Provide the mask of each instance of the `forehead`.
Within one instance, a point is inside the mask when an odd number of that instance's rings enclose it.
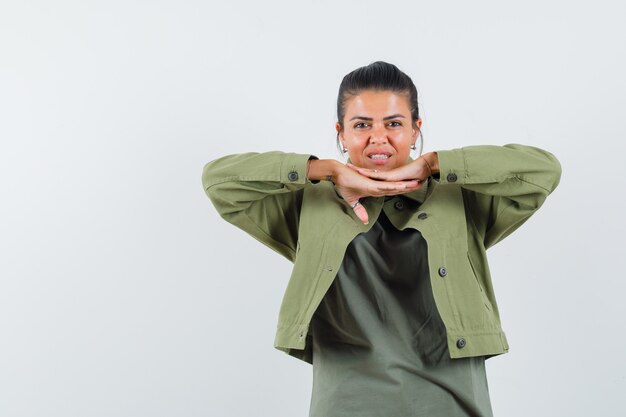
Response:
[[[356,115],[361,116],[372,116],[379,115],[383,117],[390,114],[403,114],[407,117],[411,116],[408,97],[404,94],[388,91],[366,90],[350,98],[346,102],[345,113],[346,117],[351,117]]]

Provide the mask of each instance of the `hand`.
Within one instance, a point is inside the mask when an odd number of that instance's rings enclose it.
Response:
[[[421,181],[413,179],[409,180],[394,180],[378,181],[371,179],[357,171],[361,169],[354,166],[349,167],[341,165],[333,176],[333,181],[337,190],[342,197],[353,209],[358,218],[365,224],[368,224],[368,215],[366,209],[360,204],[359,199],[367,196],[377,197],[402,194],[410,192],[420,188],[423,184]]]
[[[434,169],[432,165],[427,162],[424,155],[402,166],[386,171],[379,171],[371,169],[361,168],[348,163],[348,167],[352,169],[360,174],[379,181],[393,181],[391,182],[418,180],[416,181],[425,182],[430,175],[438,171],[438,160],[435,160],[436,164],[436,169]]]

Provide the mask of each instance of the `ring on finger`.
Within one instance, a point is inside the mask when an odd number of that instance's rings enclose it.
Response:
[[[351,205],[352,210],[353,209],[357,207],[357,206],[361,204],[360,203],[358,200],[357,202]]]

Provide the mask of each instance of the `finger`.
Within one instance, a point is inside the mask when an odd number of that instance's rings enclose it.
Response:
[[[366,210],[364,206],[363,206],[359,203],[355,208],[354,206],[354,211],[358,218],[366,225],[368,224],[368,215]]]
[[[392,175],[387,172],[383,172],[375,170],[356,167],[355,166],[355,170],[360,174],[368,177],[372,179],[381,180],[393,180]]]
[[[357,216],[364,224],[368,224],[368,216],[367,211],[361,203],[357,200],[356,200],[352,202],[348,202]]]
[[[417,190],[423,186],[423,182],[416,180],[406,181],[398,183],[390,183],[382,185],[376,187],[372,194],[379,196],[395,195],[400,194],[408,193]]]
[[[411,187],[407,187],[406,189],[402,190],[396,191],[397,194],[404,194],[409,193],[418,189],[422,188],[423,184],[421,181],[417,186]]]
[[[397,191],[410,190],[418,188],[423,184],[418,180],[406,180],[408,181],[384,182],[377,182],[374,186],[377,190],[384,191]]]
[[[355,171],[358,171],[360,168],[350,163],[346,163],[346,166],[350,168]]]
[[[421,187],[424,183],[424,181],[422,180],[414,179],[412,180],[407,180],[396,182],[396,184],[402,185],[407,189],[412,189]]]
[[[382,172],[375,169],[370,169],[357,166],[354,165],[350,163],[346,163],[347,166],[352,169],[363,173],[375,173]]]
[[[350,163],[346,163],[347,166],[354,171],[362,175],[370,177],[371,176],[375,177],[376,176],[382,173],[376,170],[363,168],[356,166]]]

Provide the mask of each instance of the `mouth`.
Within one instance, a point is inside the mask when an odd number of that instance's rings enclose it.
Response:
[[[387,159],[392,155],[386,154],[372,154],[367,156],[373,160],[383,160]]]
[[[391,157],[391,153],[385,152],[377,151],[367,155],[371,162],[377,165],[382,165],[386,164]]]

